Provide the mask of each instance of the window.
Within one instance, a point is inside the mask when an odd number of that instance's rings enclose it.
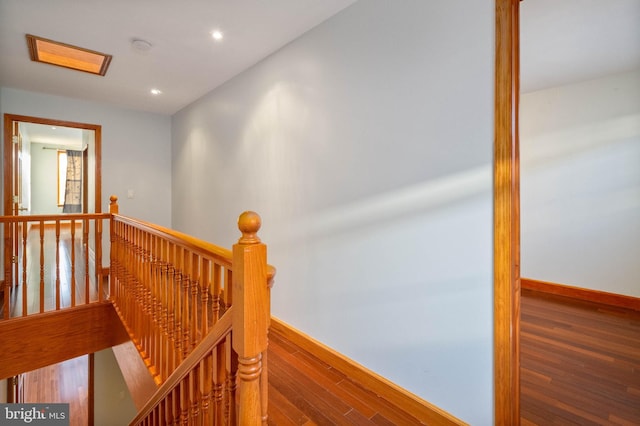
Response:
[[[59,150],[57,153],[57,160],[58,168],[57,166],[58,180],[58,206],[60,207],[64,205],[65,197],[66,178],[67,168],[67,156],[66,151]]]

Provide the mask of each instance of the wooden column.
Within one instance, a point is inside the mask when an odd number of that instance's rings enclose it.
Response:
[[[239,404],[238,425],[262,425],[262,404],[260,380],[262,373],[262,354],[267,348],[267,334],[269,317],[267,275],[266,247],[257,236],[261,223],[260,217],[255,212],[243,212],[238,219],[238,226],[243,235],[233,247],[233,279],[232,283],[233,303],[233,347],[238,355],[238,366]]]
[[[494,422],[496,426],[505,425],[520,426],[519,347],[520,288],[520,248],[518,120],[519,84],[519,0],[496,0],[495,94],[494,187],[494,381],[495,403]]]

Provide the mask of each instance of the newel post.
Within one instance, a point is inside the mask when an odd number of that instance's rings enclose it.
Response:
[[[109,212],[111,214],[118,214],[119,212],[119,207],[117,203],[118,199],[119,198],[115,195],[111,195],[110,197]]]
[[[233,347],[238,356],[239,399],[240,397],[238,425],[260,425],[262,421],[262,404],[260,379],[262,372],[262,353],[267,349],[267,333],[269,321],[269,303],[267,279],[266,247],[256,234],[262,224],[259,215],[253,212],[243,212],[238,219],[238,226],[243,235],[233,247],[233,274],[232,289],[233,311]]]

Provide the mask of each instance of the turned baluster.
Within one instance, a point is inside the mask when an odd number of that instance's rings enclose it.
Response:
[[[188,377],[189,388],[190,414],[190,419],[192,424],[198,424],[199,420],[201,420],[200,415],[200,409],[201,399],[199,383],[198,379],[200,374],[200,364],[195,367],[189,372]]]
[[[233,300],[233,346],[238,356],[239,411],[238,415],[239,425],[257,425],[262,423],[262,403],[260,381],[262,370],[262,354],[267,348],[267,332],[269,320],[266,251],[266,247],[257,236],[261,223],[260,217],[254,212],[245,212],[239,217],[238,226],[243,235],[233,247],[233,280],[232,284]]]
[[[202,316],[202,310],[207,308],[204,306],[199,306],[200,302],[198,295],[200,287],[199,282],[202,278],[200,275],[200,256],[192,252],[191,257],[191,275],[192,279],[190,281],[191,307],[190,342],[190,350],[193,350],[196,346],[199,340],[198,336],[199,330],[199,325],[198,316]]]
[[[176,248],[175,244],[169,243],[168,252],[169,273],[168,276],[168,291],[169,295],[168,304],[168,313],[169,335],[172,345],[171,362],[170,373],[174,371],[177,366],[181,361],[181,357],[178,321],[177,309],[179,302],[179,295],[178,288],[179,279],[175,264],[176,256],[175,252]]]
[[[28,315],[28,305],[27,300],[28,296],[27,285],[27,269],[28,259],[27,255],[28,223],[24,222],[22,228],[22,315],[24,316]]]
[[[95,251],[94,274],[95,280],[95,284],[97,295],[97,300],[101,302],[104,298],[103,291],[103,286],[102,279],[103,281],[102,271],[103,267],[102,262],[102,245],[103,223],[103,219],[95,219],[95,233],[94,237]]]
[[[189,425],[189,399],[188,395],[189,391],[188,380],[189,379],[185,378],[180,381],[179,385],[180,399],[180,423],[185,426]]]
[[[119,207],[117,203],[118,198],[114,195],[110,196],[109,212],[111,216],[110,219],[110,262],[109,293],[109,297],[112,299],[115,291],[115,279],[113,279],[114,275],[120,274],[118,272],[113,270],[118,268],[118,264],[113,260],[117,258],[117,248],[114,215],[118,214],[119,210]]]
[[[183,359],[187,357],[191,350],[189,337],[190,333],[190,293],[191,277],[189,271],[189,254],[187,249],[183,247],[182,254],[182,260],[181,267],[183,274],[181,285],[182,292],[181,297],[182,316],[181,320],[182,330],[182,341]]]
[[[71,245],[70,249],[71,261],[70,260],[71,266],[71,273],[70,282],[71,290],[70,288],[71,306],[73,307],[77,304],[75,299],[76,295],[76,291],[75,286],[76,286],[75,271],[75,220],[71,219],[70,232]]]
[[[218,320],[220,315],[221,297],[220,299],[221,285],[221,266],[214,263],[213,273],[212,288],[212,323],[215,324]]]
[[[55,310],[60,310],[60,300],[61,296],[60,281],[60,253],[59,249],[60,239],[60,221],[56,219],[55,224],[55,295]]]
[[[5,319],[8,319],[10,314],[10,293],[13,278],[11,274],[12,268],[5,266],[11,264],[12,260],[11,239],[10,237],[11,233],[11,225],[9,222],[5,222],[4,228],[5,244],[4,249],[5,253],[4,260],[4,288],[3,315]],[[23,316],[27,313],[23,311]]]
[[[260,379],[261,390],[262,418],[262,422],[263,426],[266,426],[268,421],[268,350],[263,351],[262,366],[263,367]],[[275,272],[275,268],[268,272],[268,281],[266,284],[268,288],[267,293],[267,310],[268,308],[267,321],[268,327],[270,327],[271,313],[270,314],[271,302],[271,288],[273,287]],[[267,329],[267,347],[268,345],[268,337],[269,329]]]
[[[83,237],[84,259],[84,270],[85,292],[85,304],[88,304],[90,300],[90,291],[89,268],[89,220],[84,218],[83,223]]]
[[[167,260],[168,242],[161,240],[160,243],[160,268],[161,280],[160,284],[161,288],[161,302],[162,306],[161,319],[161,325],[163,334],[162,345],[164,355],[163,356],[163,378],[167,378],[170,373],[171,369],[171,359],[172,352],[171,348],[173,344],[170,336],[168,312],[169,296],[169,284],[168,280],[169,270],[169,266]]]
[[[39,231],[40,253],[40,293],[39,291],[40,297],[40,313],[44,312],[45,308],[44,302],[45,302],[44,292],[45,288],[44,273],[44,221],[40,221]]]

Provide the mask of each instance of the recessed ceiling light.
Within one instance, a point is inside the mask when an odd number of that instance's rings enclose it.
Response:
[[[41,62],[81,71],[104,76],[111,60],[112,56],[98,52],[27,34],[26,37],[30,56],[32,61]]]
[[[217,30],[216,30],[211,33],[211,34],[214,40],[219,41],[223,39],[223,34],[221,31]]]
[[[152,49],[152,44],[146,40],[133,38],[131,41],[131,44],[133,48],[137,51],[142,52],[147,52]]]
[[[151,94],[155,95],[159,95],[162,94],[162,91],[158,89],[154,88],[150,90]]]

